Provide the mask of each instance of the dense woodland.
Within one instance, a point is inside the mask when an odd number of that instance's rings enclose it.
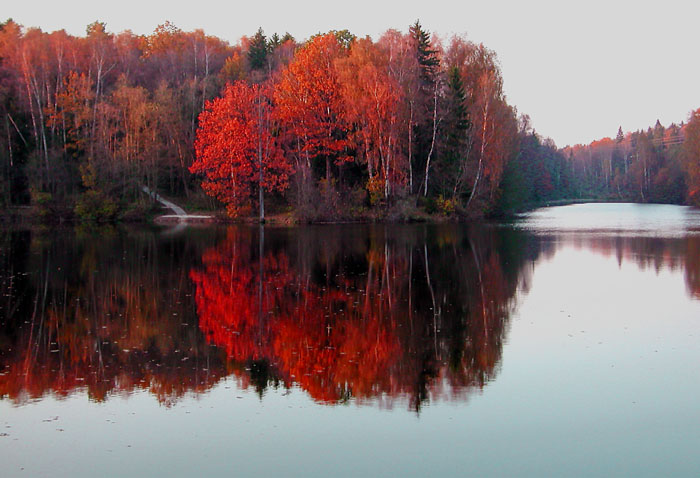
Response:
[[[167,22],[145,37],[127,31],[114,35],[99,21],[88,26],[85,37],[72,36],[63,31],[48,33],[7,20],[0,27],[0,203],[6,212],[27,205],[48,220],[77,218],[90,220],[143,219],[153,205],[141,189],[143,185],[176,199],[190,209],[225,210],[230,217],[264,216],[265,210],[301,221],[356,219],[406,219],[425,213],[462,217],[502,214],[558,200],[587,199],[682,203],[700,201],[700,109],[686,123],[625,134],[621,127],[616,137],[562,149],[533,131],[527,118],[506,102],[498,60],[493,50],[460,37],[440,39],[415,22],[405,33],[390,29],[378,39],[359,38],[347,31],[334,31],[299,42],[289,34],[266,36],[262,30],[234,45],[200,31],[184,32]]]

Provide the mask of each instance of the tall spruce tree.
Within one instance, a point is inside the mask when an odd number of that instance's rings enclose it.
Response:
[[[437,185],[444,196],[457,196],[460,192],[460,181],[465,172],[469,141],[469,131],[471,124],[466,105],[467,96],[459,69],[455,66],[448,69],[447,88],[444,103],[444,114],[441,131],[444,140],[440,156],[436,159]]]
[[[446,131],[448,144],[456,147],[460,147],[466,139],[466,133],[471,126],[466,105],[467,96],[460,73],[459,68],[454,66],[449,69],[448,76],[448,86],[446,102],[447,104],[447,114],[446,119],[448,127]]]
[[[281,45],[282,41],[278,34],[274,33],[271,37],[268,43],[269,49],[270,51],[274,51],[277,47]]]
[[[268,66],[268,54],[270,50],[269,45],[262,29],[263,28],[259,28],[255,35],[251,39],[248,51],[248,61],[251,70],[265,71]]]
[[[434,148],[433,140],[435,136],[433,132],[436,125],[435,119],[437,106],[437,95],[436,84],[439,71],[440,61],[437,55],[437,51],[431,48],[429,32],[425,31],[418,20],[409,27],[409,34],[417,61],[419,85],[417,97],[415,98],[416,110],[413,138],[414,163],[416,172],[425,171],[424,175],[428,175],[430,156]],[[416,184],[424,183],[424,193],[426,189],[425,176]]]
[[[432,94],[431,88],[434,84],[439,66],[439,61],[436,50],[431,48],[429,32],[425,31],[417,19],[416,23],[409,27],[409,34],[413,42],[415,53],[420,68],[421,88],[428,90],[428,95]]]
[[[616,141],[618,144],[623,142],[624,138],[624,134],[622,130],[621,126],[620,126],[617,133],[616,140]]]

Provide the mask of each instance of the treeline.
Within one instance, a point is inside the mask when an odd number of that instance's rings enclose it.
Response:
[[[231,215],[248,215],[263,202],[259,183],[272,192],[273,208],[295,211],[302,220],[329,219],[418,205],[432,211],[480,215],[493,210],[499,197],[502,173],[508,160],[517,154],[518,140],[517,111],[506,103],[498,61],[493,51],[458,37],[445,42],[431,36],[417,21],[405,34],[391,29],[375,42],[341,30],[298,42],[290,35],[266,37],[262,30],[232,46],[201,31],[183,32],[167,22],[145,37],[127,31],[113,35],[99,21],[88,26],[86,37],[74,37],[63,31],[47,33],[8,21],[0,26],[0,111],[3,133],[0,140],[0,200],[4,206],[30,203],[41,206],[47,215],[76,214],[86,218],[107,219],[130,214],[128,208],[146,204],[141,185],[203,205],[200,184],[223,204]],[[208,115],[210,129],[225,115],[244,117],[232,132],[201,128]],[[229,110],[214,113],[217,102],[228,101]],[[245,132],[247,144],[234,144]],[[244,109],[256,105],[256,113]]]
[[[334,31],[299,42],[289,34],[266,36],[262,30],[234,45],[200,31],[185,32],[166,22],[149,35],[108,32],[104,23],[91,23],[84,38],[59,31],[48,33],[7,21],[0,25],[0,205],[6,212],[10,206],[31,205],[47,219],[79,217],[87,220],[142,219],[151,205],[142,186],[176,198],[192,209],[225,209],[230,216],[264,215],[265,197],[272,212],[290,212],[301,221],[333,220],[353,218],[407,218],[424,212],[472,217],[509,212],[560,199],[602,199],[682,203],[699,195],[699,140],[687,140],[695,124],[653,128],[562,150],[533,132],[527,119],[506,102],[500,69],[494,51],[456,36],[446,41],[429,34],[417,21],[404,33],[390,29],[377,40],[356,37],[348,31]]]
[[[128,31],[118,34],[108,33],[104,24],[96,22],[88,26],[86,37],[74,37],[61,30],[49,34],[35,28],[25,29],[10,19],[0,26],[0,109],[2,133],[0,141],[0,200],[4,206],[33,203],[48,216],[70,216],[74,211],[87,218],[112,219],[134,205],[143,205],[139,185],[147,185],[186,198],[197,186],[187,169],[193,160],[193,146],[198,116],[206,101],[218,95],[221,85],[238,77],[242,46],[233,47],[200,31],[184,32],[167,23],[148,36],[137,36]]]
[[[687,197],[686,178],[683,161],[684,151],[683,146],[686,126],[673,124],[666,128],[657,121],[654,127],[625,134],[620,127],[615,138],[605,138],[593,142],[587,146],[574,146],[563,151],[574,163],[575,175],[579,180],[581,191],[589,195],[638,202],[675,203],[680,204],[685,202]]]
[[[688,123],[675,124],[665,127],[657,120],[656,124],[646,130],[624,133],[620,126],[615,138],[604,138],[585,145],[578,145],[559,149],[549,140],[543,141],[524,124],[521,128],[521,141],[518,156],[508,165],[503,181],[503,207],[516,209],[519,205],[540,204],[563,199],[599,200],[680,204],[700,204],[700,109],[691,113]]]
[[[231,216],[247,215],[256,201],[263,216],[264,190],[284,194],[302,219],[335,218],[361,213],[369,207],[385,211],[419,202],[429,211],[481,215],[493,209],[498,199],[501,175],[508,160],[516,152],[518,141],[516,111],[505,102],[499,68],[493,51],[455,36],[444,46],[415,22],[406,34],[388,30],[378,41],[356,38],[344,30],[315,36],[299,47],[287,65],[276,70],[268,57],[276,50],[259,31],[252,40],[248,56],[252,71],[248,78],[228,86],[221,97],[208,104],[201,119],[196,148],[197,159],[190,170],[204,175],[204,190],[225,203]]]

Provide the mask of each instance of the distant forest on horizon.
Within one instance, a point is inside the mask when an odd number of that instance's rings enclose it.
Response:
[[[87,26],[85,37],[72,36],[62,30],[49,33],[19,25],[10,19],[0,24],[0,212],[30,206],[45,220],[143,220],[155,206],[141,188],[147,186],[195,211],[225,211],[232,219],[284,214],[300,222],[351,220],[410,220],[428,215],[469,218],[508,214],[544,204],[576,200],[633,201],[700,205],[700,109],[694,110],[684,122],[632,132],[622,131],[589,144],[558,148],[553,141],[534,132],[527,115],[508,104],[496,52],[457,35],[446,40],[431,34],[417,21],[404,32],[389,29],[377,40],[358,37],[346,30],[327,32],[299,42],[291,34],[266,36],[262,29],[232,45],[199,29],[188,33],[167,22],[148,35],[109,32],[104,23],[95,22]]]

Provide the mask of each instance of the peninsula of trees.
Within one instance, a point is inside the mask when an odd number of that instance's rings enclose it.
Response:
[[[0,205],[4,210],[29,204],[48,219],[75,218],[100,221],[143,217],[151,203],[142,186],[179,200],[191,208],[225,211],[231,218],[263,217],[266,211],[287,214],[300,221],[356,219],[409,219],[413,213],[471,217],[505,213],[557,200],[596,199],[685,203],[700,200],[700,111],[692,113],[688,123],[625,134],[621,128],[616,138],[563,149],[533,132],[527,118],[507,103],[495,52],[458,36],[445,40],[432,36],[417,21],[404,33],[390,29],[376,40],[359,38],[347,31],[333,31],[299,42],[290,35],[267,37],[261,29],[233,46],[200,30],[185,33],[168,22],[146,36],[108,32],[103,22],[89,25],[83,38],[61,31],[47,33],[8,20],[0,26]]]

